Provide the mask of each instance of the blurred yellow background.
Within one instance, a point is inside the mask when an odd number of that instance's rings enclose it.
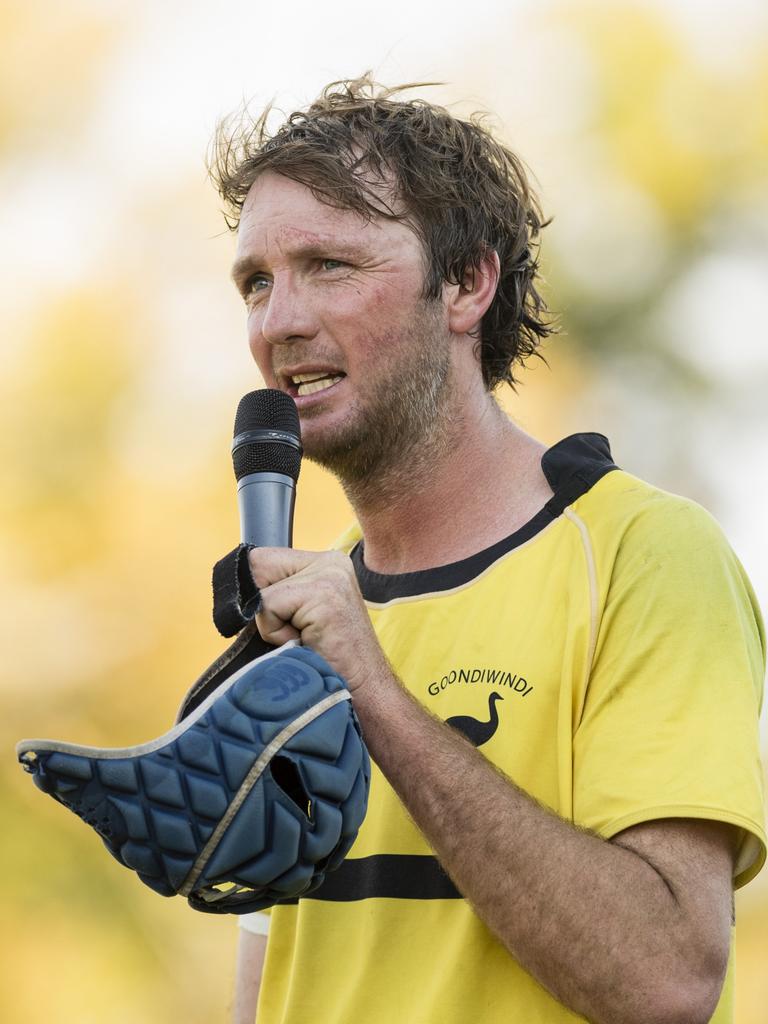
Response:
[[[719,518],[768,608],[768,545],[764,539],[768,297],[768,12],[758,0],[603,2],[397,0],[377,9],[339,0],[330,8],[288,3],[279,12],[233,0],[203,6],[145,0],[8,0],[0,5],[0,205],[2,350],[0,460],[4,475],[0,522],[3,731],[2,906],[7,919],[0,958],[0,1018],[78,1022],[224,1022],[234,973],[235,921],[195,914],[182,900],[162,900],[107,855],[90,829],[37,792],[15,763],[13,744],[23,736],[49,736],[108,747],[141,742],[169,728],[184,690],[225,645],[210,623],[209,575],[212,563],[237,542],[237,518],[228,448],[236,400],[260,383],[247,352],[241,306],[227,278],[233,247],[204,172],[203,155],[216,118],[249,97],[257,107],[275,95],[287,109],[310,100],[325,82],[373,67],[386,83],[429,79],[447,83],[430,94],[461,113],[490,108],[502,135],[534,169],[553,223],[543,237],[549,300],[560,311],[564,332],[546,348],[549,365],[533,364],[518,394],[502,396],[512,416],[548,443],[581,428],[608,433],[620,466],[703,503]],[[768,1002],[768,870],[738,897],[738,1024],[763,1023]],[[334,481],[305,464],[299,488],[296,546],[327,547],[350,513]]]

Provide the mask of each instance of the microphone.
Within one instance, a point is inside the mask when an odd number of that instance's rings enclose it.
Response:
[[[239,403],[235,419],[232,458],[237,485],[241,538],[242,543],[217,562],[213,569],[213,618],[217,629],[225,637],[233,636],[245,627],[259,606],[260,596],[251,577],[247,555],[249,547],[291,547],[296,486],[302,454],[298,411],[292,397],[278,390],[264,389],[246,394]]]
[[[241,536],[242,543],[262,547],[271,546],[292,547],[293,520],[297,480],[299,476],[302,452],[298,410],[292,398],[283,392],[273,389],[262,389],[246,394],[239,403],[235,419],[232,457],[237,486]]]

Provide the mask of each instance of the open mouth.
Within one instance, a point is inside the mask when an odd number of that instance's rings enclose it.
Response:
[[[345,374],[332,372],[314,372],[291,375],[287,379],[289,393],[294,397],[302,397],[317,393],[328,389],[342,380]]]

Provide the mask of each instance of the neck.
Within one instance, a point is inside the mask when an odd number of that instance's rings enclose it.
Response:
[[[460,416],[454,411],[394,465],[382,468],[362,483],[344,485],[362,528],[365,542],[365,561],[368,568],[381,573],[416,571],[460,560],[502,539],[529,520],[553,494],[539,464],[546,447],[515,426],[499,408],[492,396],[485,393]]]

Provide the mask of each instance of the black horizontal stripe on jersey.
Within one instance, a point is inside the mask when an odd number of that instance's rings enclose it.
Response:
[[[461,899],[461,895],[442,868],[436,858],[426,855],[404,855],[380,854],[367,857],[345,860],[338,869],[328,874],[320,887],[301,898],[334,902],[353,902],[373,898],[405,899],[410,900]],[[291,899],[280,903],[295,904],[299,899]]]
[[[364,600],[376,603],[386,603],[397,598],[412,597],[444,591],[468,584],[501,557],[532,538],[561,515],[565,509],[609,472],[618,468],[613,461],[607,437],[597,433],[582,433],[569,436],[547,450],[541,458],[542,470],[554,493],[552,497],[529,521],[511,534],[487,548],[469,557],[450,564],[413,572],[398,574],[380,574],[369,569],[364,562],[364,541],[359,541],[350,554]]]

